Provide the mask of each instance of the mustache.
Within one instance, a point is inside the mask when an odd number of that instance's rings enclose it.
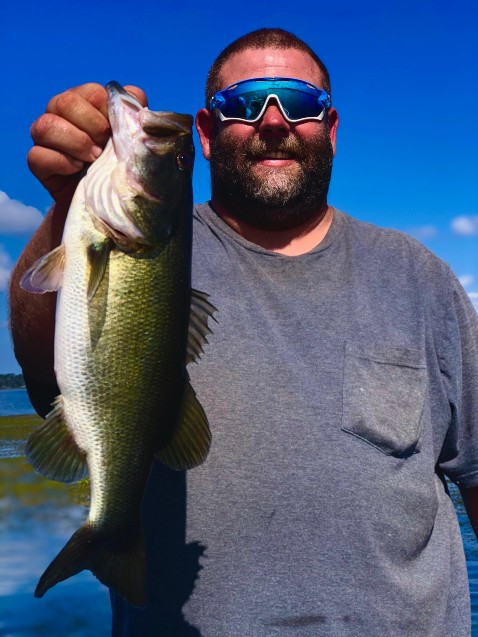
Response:
[[[244,156],[248,159],[262,159],[267,157],[272,152],[281,152],[286,153],[295,159],[304,159],[307,153],[301,141],[293,137],[288,137],[279,140],[275,139],[266,140],[254,138],[249,140],[245,145],[244,150]]]

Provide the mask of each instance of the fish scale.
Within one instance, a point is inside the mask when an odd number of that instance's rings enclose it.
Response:
[[[88,348],[70,353],[70,342],[85,343],[77,337],[88,328],[90,310],[85,295],[85,286],[72,286],[60,305],[60,311],[81,313],[80,324],[72,324],[71,331],[58,331],[61,336],[57,345],[67,376],[84,376],[86,382],[78,388],[78,394],[71,402],[65,399],[64,407],[67,418],[79,432],[88,432],[88,444],[91,449],[92,463],[98,458],[110,457],[113,452],[124,461],[114,464],[115,472],[95,471],[96,463],[90,468],[91,498],[90,521],[103,518],[104,514],[101,493],[115,494],[124,502],[136,481],[132,479],[129,458],[135,449],[144,418],[159,418],[171,392],[178,385],[183,366],[175,355],[178,347],[176,343],[186,332],[187,325],[179,325],[176,317],[188,313],[189,299],[187,294],[183,294],[182,304],[176,286],[171,285],[172,278],[163,276],[163,262],[170,267],[174,253],[173,246],[169,246],[156,257],[138,258],[119,252],[110,256],[108,279],[104,279],[95,296],[98,303],[102,302],[104,288],[108,287],[108,303],[100,343],[91,353]],[[129,497],[133,510],[138,509],[138,494],[134,489]],[[83,261],[84,279],[86,279],[87,264],[84,253],[76,256],[75,262]],[[89,377],[99,379],[97,388],[92,391]],[[150,447],[154,446],[156,431],[152,429]],[[83,303],[79,311],[78,296],[83,292]],[[130,339],[134,332],[143,336],[140,340]],[[141,404],[129,397],[142,395]],[[113,428],[119,432],[112,438],[108,432]],[[117,321],[118,312],[122,312],[122,322]],[[178,259],[178,269],[182,269],[182,260]],[[73,229],[72,244],[77,244]],[[108,282],[121,282],[121,286],[112,284]],[[83,373],[84,367],[89,371],[88,375]],[[115,449],[107,449],[110,442]],[[136,361],[145,361],[139,366]],[[113,486],[104,483],[109,480]],[[107,503],[110,508],[111,497]],[[169,347],[162,345],[166,341]]]

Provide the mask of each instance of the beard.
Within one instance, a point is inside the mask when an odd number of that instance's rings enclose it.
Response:
[[[250,138],[239,146],[237,140],[230,136],[227,127],[215,132],[211,145],[210,169],[213,196],[237,218],[256,228],[272,230],[286,230],[300,225],[317,215],[318,210],[325,212],[333,159],[333,150],[327,129],[321,129],[316,136],[305,141],[292,135],[282,139],[266,139]],[[296,161],[290,165],[277,167],[258,165],[258,161],[270,156],[270,152],[284,152]]]

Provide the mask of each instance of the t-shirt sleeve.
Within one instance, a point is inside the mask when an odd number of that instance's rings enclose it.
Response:
[[[449,272],[449,291],[448,300],[443,327],[444,332],[443,347],[440,358],[441,375],[446,391],[450,408],[450,423],[438,462],[440,469],[454,482],[462,488],[478,487],[478,318],[477,313],[468,295],[454,276]]]

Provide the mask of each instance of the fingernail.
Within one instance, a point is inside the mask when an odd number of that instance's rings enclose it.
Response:
[[[75,159],[71,159],[71,162],[73,166],[79,169],[82,169],[84,166],[84,162],[80,160]]]
[[[98,146],[94,145],[96,146],[93,146],[91,152],[94,157],[97,158],[102,154],[103,150],[103,149]]]

